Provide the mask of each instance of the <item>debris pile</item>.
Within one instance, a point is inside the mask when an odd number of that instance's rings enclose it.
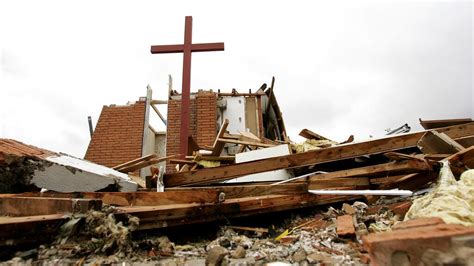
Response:
[[[342,264],[369,262],[375,265],[428,262],[430,256],[449,256],[442,260],[451,263],[464,263],[471,249],[462,239],[470,239],[473,233],[472,170],[474,166],[474,122],[426,131],[389,136],[364,142],[353,142],[353,137],[339,144],[306,129],[301,132],[313,146],[301,149],[287,141],[272,141],[247,132],[236,134],[227,131],[228,121],[224,120],[212,147],[196,147],[192,155],[182,158],[176,155],[159,158],[155,155],[146,156],[108,168],[62,154],[54,153],[9,140],[1,140],[0,145],[2,179],[20,178],[21,182],[34,185],[35,189],[24,187],[0,196],[0,245],[10,248],[17,247],[22,243],[39,243],[47,241],[38,236],[38,231],[56,237],[53,243],[36,250],[36,255],[17,253],[20,257],[44,260],[60,260],[65,257],[86,262],[155,261],[185,264],[239,265],[272,262]],[[216,238],[178,245],[170,241],[166,232],[168,228],[203,223],[217,220],[226,226]],[[275,227],[257,228],[233,225],[231,219],[319,206],[311,216],[292,219]],[[128,173],[150,166],[152,174],[143,180]],[[155,164],[165,162],[176,165],[175,172],[165,172]],[[151,229],[159,229],[163,236],[151,237],[142,234]],[[409,240],[418,245],[416,253],[401,244]],[[429,242],[446,241],[443,245],[426,244],[423,239]],[[460,254],[454,247],[461,246],[465,252]]]

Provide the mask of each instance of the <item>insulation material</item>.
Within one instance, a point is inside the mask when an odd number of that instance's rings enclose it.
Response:
[[[297,153],[307,152],[308,151],[318,149],[325,148],[333,146],[337,144],[338,143],[330,140],[324,140],[308,139],[303,142],[299,143],[294,143],[290,145],[292,145],[292,149]]]
[[[444,161],[436,187],[428,194],[420,198],[416,199],[406,215],[405,220],[409,220],[421,217],[441,217],[446,223],[459,224],[467,226],[474,226],[474,170],[465,171],[461,176],[459,181],[456,181],[449,167],[449,163]]]
[[[194,161],[198,164],[206,168],[211,168],[220,166],[220,161],[216,161],[202,160],[197,160],[199,161]]]

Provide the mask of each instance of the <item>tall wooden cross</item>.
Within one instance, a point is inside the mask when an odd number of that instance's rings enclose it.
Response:
[[[206,43],[192,44],[192,16],[185,16],[185,25],[184,44],[170,45],[157,45],[151,46],[151,54],[170,53],[183,53],[183,69],[182,86],[181,109],[180,143],[180,153],[182,157],[186,156],[188,152],[189,121],[189,112],[191,73],[191,56],[192,52],[224,51],[224,43]]]

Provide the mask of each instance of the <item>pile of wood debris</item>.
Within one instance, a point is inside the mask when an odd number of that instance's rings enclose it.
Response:
[[[460,244],[472,256],[473,249],[457,238],[461,236],[473,238],[473,227],[445,223],[437,218],[422,218],[401,222],[413,199],[429,191],[436,182],[443,165],[449,167],[454,179],[459,179],[462,173],[474,167],[474,122],[354,143],[352,137],[342,143],[337,143],[308,130],[303,130],[301,134],[309,140],[307,145],[301,146],[261,139],[246,133],[235,135],[228,134],[224,122],[212,147],[197,151],[187,159],[145,157],[105,170],[94,167],[82,168],[80,163],[65,165],[59,160],[50,160],[56,154],[36,154],[39,149],[26,150],[24,144],[9,140],[0,141],[0,178],[7,178],[9,172],[18,170],[12,162],[26,161],[43,162],[41,167],[26,172],[23,183],[38,179],[38,175],[46,170],[56,176],[55,183],[60,178],[58,169],[61,165],[75,176],[79,171],[86,178],[92,175],[110,177],[104,180],[103,189],[108,190],[121,188],[122,192],[59,192],[54,189],[44,192],[31,191],[14,194],[0,194],[0,246],[12,248],[47,240],[45,236],[56,237],[59,228],[75,217],[85,217],[107,205],[114,206],[114,212],[110,214],[116,222],[128,225],[132,216],[132,227],[135,232],[216,221],[228,224],[231,218],[278,212],[331,204],[357,202],[343,205],[341,210],[330,207],[328,211],[299,219],[293,219],[286,229],[273,236],[268,234],[268,229],[257,231],[266,236],[252,237],[237,233],[243,228],[228,228],[219,238],[204,245],[185,248],[150,240],[146,246],[146,260],[157,260],[172,256],[177,264],[185,264],[187,255],[208,264],[233,263],[239,262],[250,264],[276,261],[294,263],[371,263],[376,265],[427,262],[425,256],[437,254],[449,263],[462,263],[467,253],[458,254],[453,251]],[[165,174],[158,170],[144,182],[128,174],[143,167],[153,165],[162,160],[177,164],[177,173]],[[222,151],[229,143],[238,146],[236,154],[223,156]],[[119,261],[132,256],[123,250],[133,250],[134,244],[120,251]],[[473,202],[467,202],[466,216],[473,217]],[[71,252],[78,259],[87,260],[87,254]],[[135,192],[128,192],[132,184],[142,187]],[[34,259],[51,257],[40,251]],[[108,247],[105,256],[117,255]],[[160,245],[167,246],[167,252],[160,252]],[[268,175],[282,177],[275,180],[267,179]],[[49,182],[31,184],[41,187]],[[84,234],[92,239],[94,234]],[[78,180],[69,176],[67,180]]]

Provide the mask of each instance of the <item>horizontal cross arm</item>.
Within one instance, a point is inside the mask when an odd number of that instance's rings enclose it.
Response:
[[[198,52],[219,51],[223,51],[224,49],[224,43],[201,43],[197,44],[192,44],[191,47],[191,51],[194,52]],[[184,50],[184,45],[153,45],[155,46],[151,46],[151,52],[152,54],[173,53],[182,53]]]
[[[151,52],[152,54],[167,53],[179,53],[184,51],[184,45],[179,45],[157,45],[151,46]]]
[[[218,51],[224,51],[224,43],[200,43],[198,44],[192,44],[191,47],[191,51],[194,52],[199,52]]]

